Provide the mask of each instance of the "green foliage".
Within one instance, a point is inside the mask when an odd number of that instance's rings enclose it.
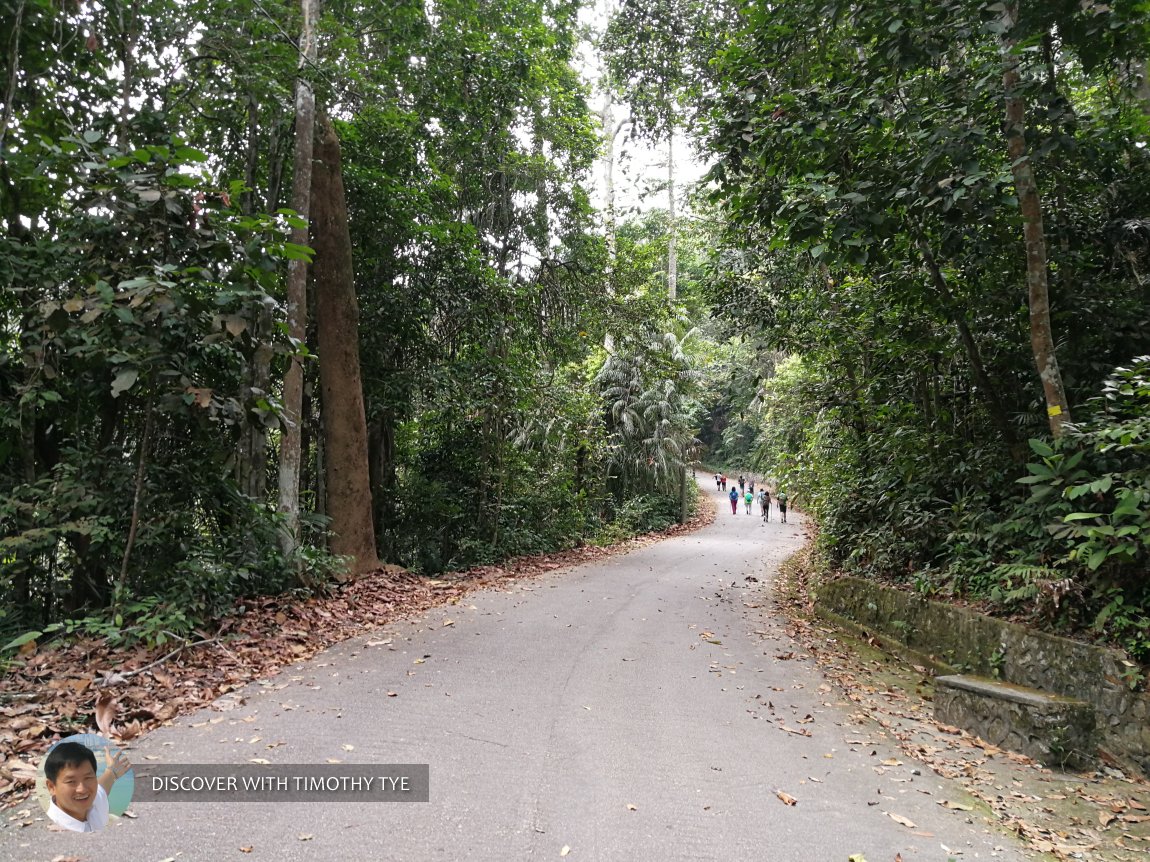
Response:
[[[31,615],[51,618],[59,605],[74,611],[107,604],[114,588],[142,595],[160,588],[187,559],[205,551],[235,558],[255,556],[253,528],[271,516],[238,495],[226,465],[236,433],[257,398],[243,388],[243,368],[259,345],[251,336],[251,321],[275,302],[268,293],[276,256],[282,249],[282,219],[244,216],[228,206],[227,196],[194,170],[204,155],[176,140],[139,148],[128,155],[102,144],[99,133],[39,143],[44,172],[73,178],[77,204],[52,211],[53,230],[35,242],[8,239],[9,289],[24,304],[8,315],[0,371],[5,398],[0,403],[0,450],[7,464],[0,514],[0,551],[16,560],[4,570],[4,586]],[[261,561],[267,580],[283,579],[285,570]],[[274,408],[265,398],[261,413],[274,424]]]
[[[732,4],[696,0],[623,0],[613,12],[600,46],[606,58],[613,85],[629,105],[639,132],[657,140],[665,139],[678,126],[692,123],[698,110],[699,98],[710,82],[709,62],[728,35],[734,21]]]
[[[775,477],[818,522],[820,544],[831,564],[931,593],[965,593],[1064,630],[1097,631],[1144,658],[1146,487],[1141,359],[1104,386],[1111,409],[1086,403],[1116,366],[1149,350],[1146,216],[1149,197],[1144,107],[1112,69],[1143,60],[1146,22],[1128,5],[1086,10],[1072,3],[1028,8],[1011,36],[1019,38],[1019,93],[1025,102],[1027,146],[1043,204],[1058,358],[1079,423],[1058,446],[1037,442],[1028,468],[1024,441],[1045,433],[1044,402],[1029,347],[1023,242],[1012,166],[1003,134],[1002,4],[832,4],[800,2],[741,8],[741,26],[714,59],[715,88],[704,136],[716,160],[709,177],[726,232],[712,256],[711,302],[766,351],[793,355],[771,376],[744,376],[711,412],[728,411],[723,445],[736,452],[756,429],[758,467]]]
[[[1040,461],[1026,465],[1030,474],[1018,481],[1031,486],[1031,506],[1039,512],[1064,555],[1058,562],[1063,572],[1086,593],[1094,630],[1108,633],[1138,657],[1150,655],[1150,589],[1144,576],[1150,561],[1150,441],[1150,357],[1143,356],[1116,370],[1103,386],[1103,395],[1092,400],[1093,415],[1070,430],[1054,447],[1035,439],[1030,444]]]
[[[308,375],[315,378],[314,337],[290,345],[284,337],[283,262],[310,257],[310,249],[285,241],[293,215],[279,208],[290,181],[292,83],[296,75],[294,8],[201,0],[178,7],[156,1],[136,5],[129,16],[101,6],[60,12],[29,3],[17,38],[6,40],[0,195],[0,452],[0,581],[6,633],[74,618],[97,620],[102,634],[156,638],[136,617],[176,631],[227,612],[236,597],[319,581],[342,563],[325,552],[324,471],[318,398],[306,404],[303,535],[298,557],[283,557],[271,498],[279,424],[278,381],[291,351],[308,358]],[[586,360],[602,336],[604,252],[582,184],[599,148],[581,80],[570,62],[577,43],[577,5],[559,3],[403,3],[386,7],[350,1],[326,4],[319,66],[309,70],[322,104],[338,103],[360,305],[362,360],[373,453],[374,513],[385,557],[431,571],[568,545],[598,531],[613,506],[604,492],[602,410]],[[136,600],[156,605],[124,615]]]
[[[1094,412],[1054,446],[1038,438],[1029,442],[1035,457],[1014,487],[1029,487],[1029,496],[1012,492],[1009,482],[1018,473],[999,461],[996,484],[957,456],[990,464],[990,452],[957,452],[953,446],[923,448],[927,441],[904,422],[889,439],[871,434],[865,451],[858,446],[818,374],[798,358],[790,358],[764,388],[757,465],[788,490],[820,523],[819,542],[831,563],[873,577],[902,579],[929,593],[956,592],[990,602],[1008,612],[1023,613],[1048,626],[1104,636],[1138,658],[1150,657],[1150,597],[1144,573],[1150,560],[1150,533],[1142,505],[1150,488],[1145,452],[1147,359],[1116,370],[1092,405]],[[1079,511],[1083,499],[1093,503],[1091,512]],[[812,414],[811,404],[824,405]]]
[[[679,500],[677,495],[663,494],[645,494],[629,498],[615,513],[612,520],[604,525],[594,538],[595,543],[603,545],[612,544],[643,533],[664,530],[679,521]]]

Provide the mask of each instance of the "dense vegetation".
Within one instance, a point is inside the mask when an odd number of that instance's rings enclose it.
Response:
[[[326,577],[391,561],[427,573],[649,529],[681,517],[686,471],[702,439],[716,464],[763,470],[813,516],[827,565],[941,594],[967,595],[1064,631],[1091,632],[1150,657],[1150,153],[1150,27],[1144,3],[794,0],[771,5],[700,0],[626,0],[593,27],[605,74],[589,83],[574,65],[584,30],[576,0],[459,0],[391,5],[309,0],[143,0],[90,4],[8,0],[0,66],[0,641],[71,618],[120,638],[181,636],[249,593],[321,587]],[[622,217],[613,184],[624,134],[668,155],[648,176],[667,206]],[[712,169],[696,190],[684,190],[674,160],[688,139]],[[605,169],[600,212],[591,203],[596,163]]]
[[[662,233],[651,223],[620,231],[617,267],[588,201],[588,181],[600,147],[586,86],[572,67],[578,3],[541,0],[375,4],[329,2],[317,20],[313,4],[152,0],[87,4],[21,0],[4,4],[0,132],[0,572],[0,636],[85,617],[94,630],[160,641],[226,611],[238,595],[320,585],[327,576],[382,560],[430,572],[665,526],[680,517],[681,478],[692,447],[693,382],[681,311],[666,300]],[[291,273],[310,273],[305,314],[292,307]],[[286,383],[293,362],[303,370],[295,406]],[[362,512],[370,515],[370,536],[358,536]]]
[[[1105,634],[1142,658],[1150,657],[1150,478],[1147,376],[1150,372],[1150,168],[1145,71],[1148,48],[1145,4],[966,2],[875,4],[797,0],[776,6],[747,6],[740,29],[714,60],[711,108],[702,133],[717,160],[711,174],[727,231],[727,249],[716,261],[713,295],[716,305],[787,360],[741,394],[742,420],[726,430],[728,458],[753,457],[804,503],[820,525],[820,546],[833,566],[912,585],[923,592],[964,594],[1060,628]]]

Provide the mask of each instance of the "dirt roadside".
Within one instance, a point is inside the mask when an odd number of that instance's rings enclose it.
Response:
[[[469,594],[482,589],[509,589],[519,581],[545,576],[555,570],[626,553],[706,526],[715,520],[715,508],[703,497],[697,515],[686,523],[603,547],[591,545],[428,577],[390,565],[344,584],[332,584],[327,594],[311,596],[285,595],[256,597],[238,602],[236,611],[210,632],[197,632],[192,639],[149,648],[143,646],[113,647],[105,639],[85,638],[24,646],[0,673],[0,829],[31,826],[40,809],[30,795],[37,779],[37,763],[53,742],[76,733],[97,732],[119,744],[127,744],[258,680],[271,678],[286,667],[309,658],[335,644],[437,607],[458,604]]]
[[[965,802],[945,801],[946,806],[993,816],[1027,843],[1037,859],[1127,862],[1150,859],[1150,784],[1112,769],[1086,773],[1066,773],[1045,768],[1029,758],[995,747],[959,729],[940,724],[933,719],[933,685],[929,671],[879,649],[875,640],[836,628],[816,617],[810,597],[811,569],[806,550],[795,555],[782,568],[774,601],[780,613],[790,621],[791,633],[858,710],[854,717],[877,737],[897,742],[903,752],[937,774],[958,780],[970,796]]]

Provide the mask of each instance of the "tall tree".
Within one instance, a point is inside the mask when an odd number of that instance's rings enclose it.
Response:
[[[373,521],[367,445],[367,432],[359,354],[359,315],[339,141],[331,121],[323,114],[319,116],[311,198],[312,232],[315,257],[312,268],[322,400],[327,512],[331,519],[330,548],[334,553],[351,558],[353,572],[364,572],[378,567]]]
[[[284,520],[280,546],[286,554],[295,550],[299,539],[299,493],[302,435],[302,412],[304,379],[302,363],[307,331],[307,289],[308,265],[305,257],[296,254],[289,262],[287,290],[288,336],[296,347],[284,378],[282,401],[283,413],[279,469],[279,510]],[[318,0],[301,0],[302,19],[295,101],[295,142],[291,204],[300,221],[292,230],[292,241],[299,246],[307,245],[315,126],[315,97],[310,78],[317,60],[317,36]]]
[[[1005,108],[1005,129],[1011,169],[1023,221],[1031,346],[1045,398],[1046,409],[1052,437],[1061,437],[1064,424],[1072,420],[1058,362],[1051,323],[1048,263],[1041,199],[1026,141],[1026,108],[1019,54],[1022,46],[1016,32],[1019,15],[1018,2],[1003,3],[1000,21],[1002,27],[1003,81]]]

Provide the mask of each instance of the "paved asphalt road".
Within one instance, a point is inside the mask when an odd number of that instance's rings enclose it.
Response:
[[[213,860],[701,860],[789,862],[845,862],[854,853],[874,862],[1026,858],[1008,836],[992,833],[979,817],[937,804],[961,793],[883,742],[877,728],[850,719],[851,707],[824,680],[771,613],[767,590],[777,564],[802,543],[798,515],[786,526],[731,511],[715,494],[721,510],[714,526],[588,565],[489,591],[343,644],[246,690],[230,710],[201,712],[151,734],[130,751],[135,763],[246,763],[254,757],[278,763],[428,763],[431,777],[430,803],[134,803],[136,815],[95,836],[50,832],[41,825],[0,829],[0,858],[47,862],[59,855],[126,862]],[[798,803],[786,805],[775,791],[791,795]]]

